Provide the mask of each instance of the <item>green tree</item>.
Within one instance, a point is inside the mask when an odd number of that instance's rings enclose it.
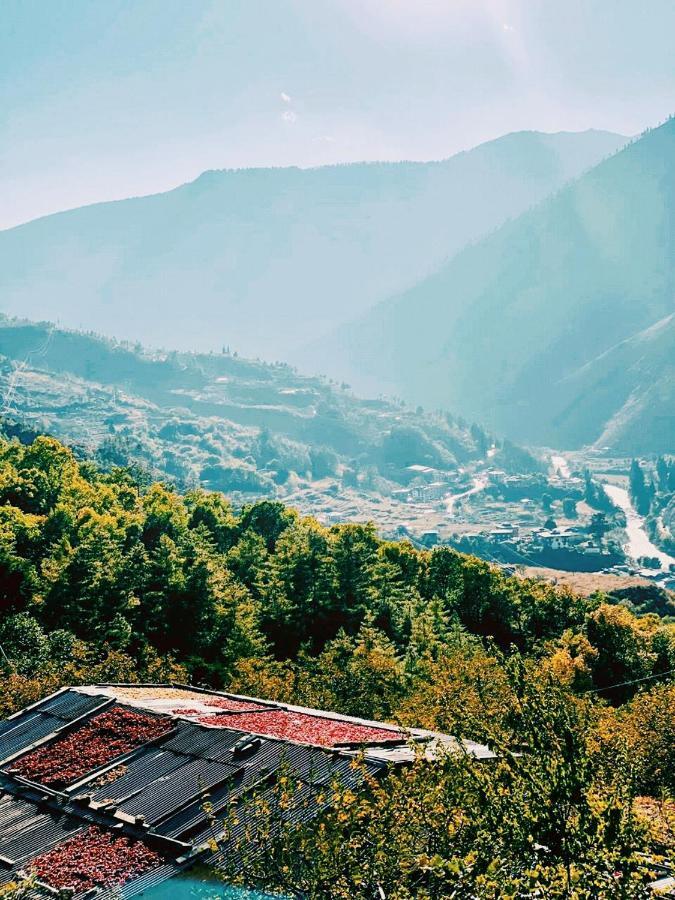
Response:
[[[563,513],[565,518],[572,519],[577,518],[577,502],[575,498],[571,497],[565,497],[562,502]]]

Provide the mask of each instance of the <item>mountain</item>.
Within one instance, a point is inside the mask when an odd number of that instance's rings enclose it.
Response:
[[[363,518],[383,518],[396,497],[392,492],[411,482],[421,468],[453,474],[459,482],[472,484],[466,466],[480,465],[525,470],[535,462],[523,451],[507,444],[498,450],[482,430],[443,413],[420,415],[414,408],[378,400],[360,400],[345,389],[322,379],[301,376],[285,364],[270,365],[225,354],[150,353],[90,335],[56,329],[51,325],[0,319],[0,390],[5,430],[20,437],[26,429],[50,433],[108,465],[139,465],[153,476],[167,479],[183,488],[199,485],[228,492],[242,502],[258,495],[289,497],[315,515],[322,506],[348,508],[352,517],[360,513],[359,501],[367,499]],[[412,514],[403,502],[398,513],[398,522]]]
[[[426,405],[452,408],[520,441],[570,448],[591,444],[628,452],[665,451],[675,445],[672,363],[675,347],[672,314],[675,309],[675,120],[649,132],[548,199],[455,256],[434,275],[380,305],[358,321],[339,330],[316,351],[360,388],[385,390]]]
[[[579,134],[514,133],[440,162],[363,163],[310,169],[286,168],[206,172],[195,181],[163,194],[94,205],[49,216],[0,233],[0,309],[7,314],[49,321],[160,347],[219,351],[226,345],[248,356],[299,361],[301,347],[434,271],[453,253],[523,211],[625,143],[626,137],[590,130]]]
[[[653,325],[622,341],[571,374],[559,385],[557,423],[559,427],[569,428],[579,444],[593,442],[597,448],[616,448],[632,456],[648,453],[671,453],[675,446],[675,314],[671,313]],[[597,430],[589,425],[597,414],[603,429],[596,437]]]

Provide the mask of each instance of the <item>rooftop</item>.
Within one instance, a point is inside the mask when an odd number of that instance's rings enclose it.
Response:
[[[431,757],[442,749],[486,759],[494,756],[486,746],[419,729],[403,730],[393,725],[182,685],[96,685],[64,689],[0,723],[0,888],[22,871],[35,873],[42,884],[35,896],[48,896],[57,888],[76,898],[132,897],[198,861],[217,865],[224,848],[214,849],[214,822],[222,821],[231,804],[254,787],[272,793],[277,770],[284,764],[301,783],[303,798],[291,815],[316,815],[322,786],[337,778],[356,787],[366,773],[377,775],[390,766],[408,765],[419,751]],[[208,816],[204,805],[207,796],[211,806]]]

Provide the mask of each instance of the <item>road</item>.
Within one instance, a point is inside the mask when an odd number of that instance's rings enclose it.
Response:
[[[454,506],[458,500],[462,500],[485,489],[488,483],[488,477],[485,473],[473,477],[473,486],[469,489],[458,494],[449,495],[444,498],[447,513],[450,518],[453,514]]]

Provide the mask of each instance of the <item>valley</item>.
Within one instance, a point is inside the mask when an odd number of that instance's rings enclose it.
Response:
[[[300,508],[327,521],[349,512],[351,518],[369,518],[370,501],[382,508],[382,526],[401,521],[400,507],[415,491],[420,469],[440,472],[446,481],[461,484],[491,451],[508,470],[536,464],[529,454],[509,444],[496,448],[483,430],[443,412],[423,413],[400,402],[357,399],[346,386],[300,375],[287,365],[245,360],[231,354],[160,354],[43,324],[7,320],[0,324],[0,390],[3,400],[2,416],[30,429],[49,431],[107,466],[134,464],[151,477],[162,477],[184,490],[199,486],[228,493],[240,505],[259,497],[292,498]],[[428,489],[418,489],[419,500],[427,497]],[[428,515],[423,505],[419,516]]]
[[[263,497],[280,499],[327,526],[343,522],[372,522],[383,537],[408,540],[420,548],[446,544],[495,562],[513,573],[535,567],[571,572],[611,572],[623,578],[657,579],[668,589],[673,586],[669,571],[647,570],[625,556],[637,553],[635,539],[636,520],[611,495],[622,487],[603,484],[602,456],[519,448],[446,413],[425,413],[399,402],[358,399],[344,386],[300,375],[285,364],[268,365],[229,354],[159,354],[47,325],[6,319],[0,326],[0,384],[6,433],[21,436],[22,429],[50,432],[105,467],[130,465],[147,478],[161,478],[185,491],[198,486],[225,492],[238,508]],[[610,471],[627,471],[630,460],[610,461]]]
[[[0,900],[498,900],[675,900],[675,66],[675,4],[437,0],[58,0],[3,3],[0,229]]]
[[[392,297],[323,340],[317,351],[360,390],[381,390],[429,405],[443,404],[521,443],[578,449],[589,446],[609,455],[636,455],[673,451],[675,321],[673,317],[675,289],[675,118],[670,118],[527,211],[455,254],[431,276]]]

